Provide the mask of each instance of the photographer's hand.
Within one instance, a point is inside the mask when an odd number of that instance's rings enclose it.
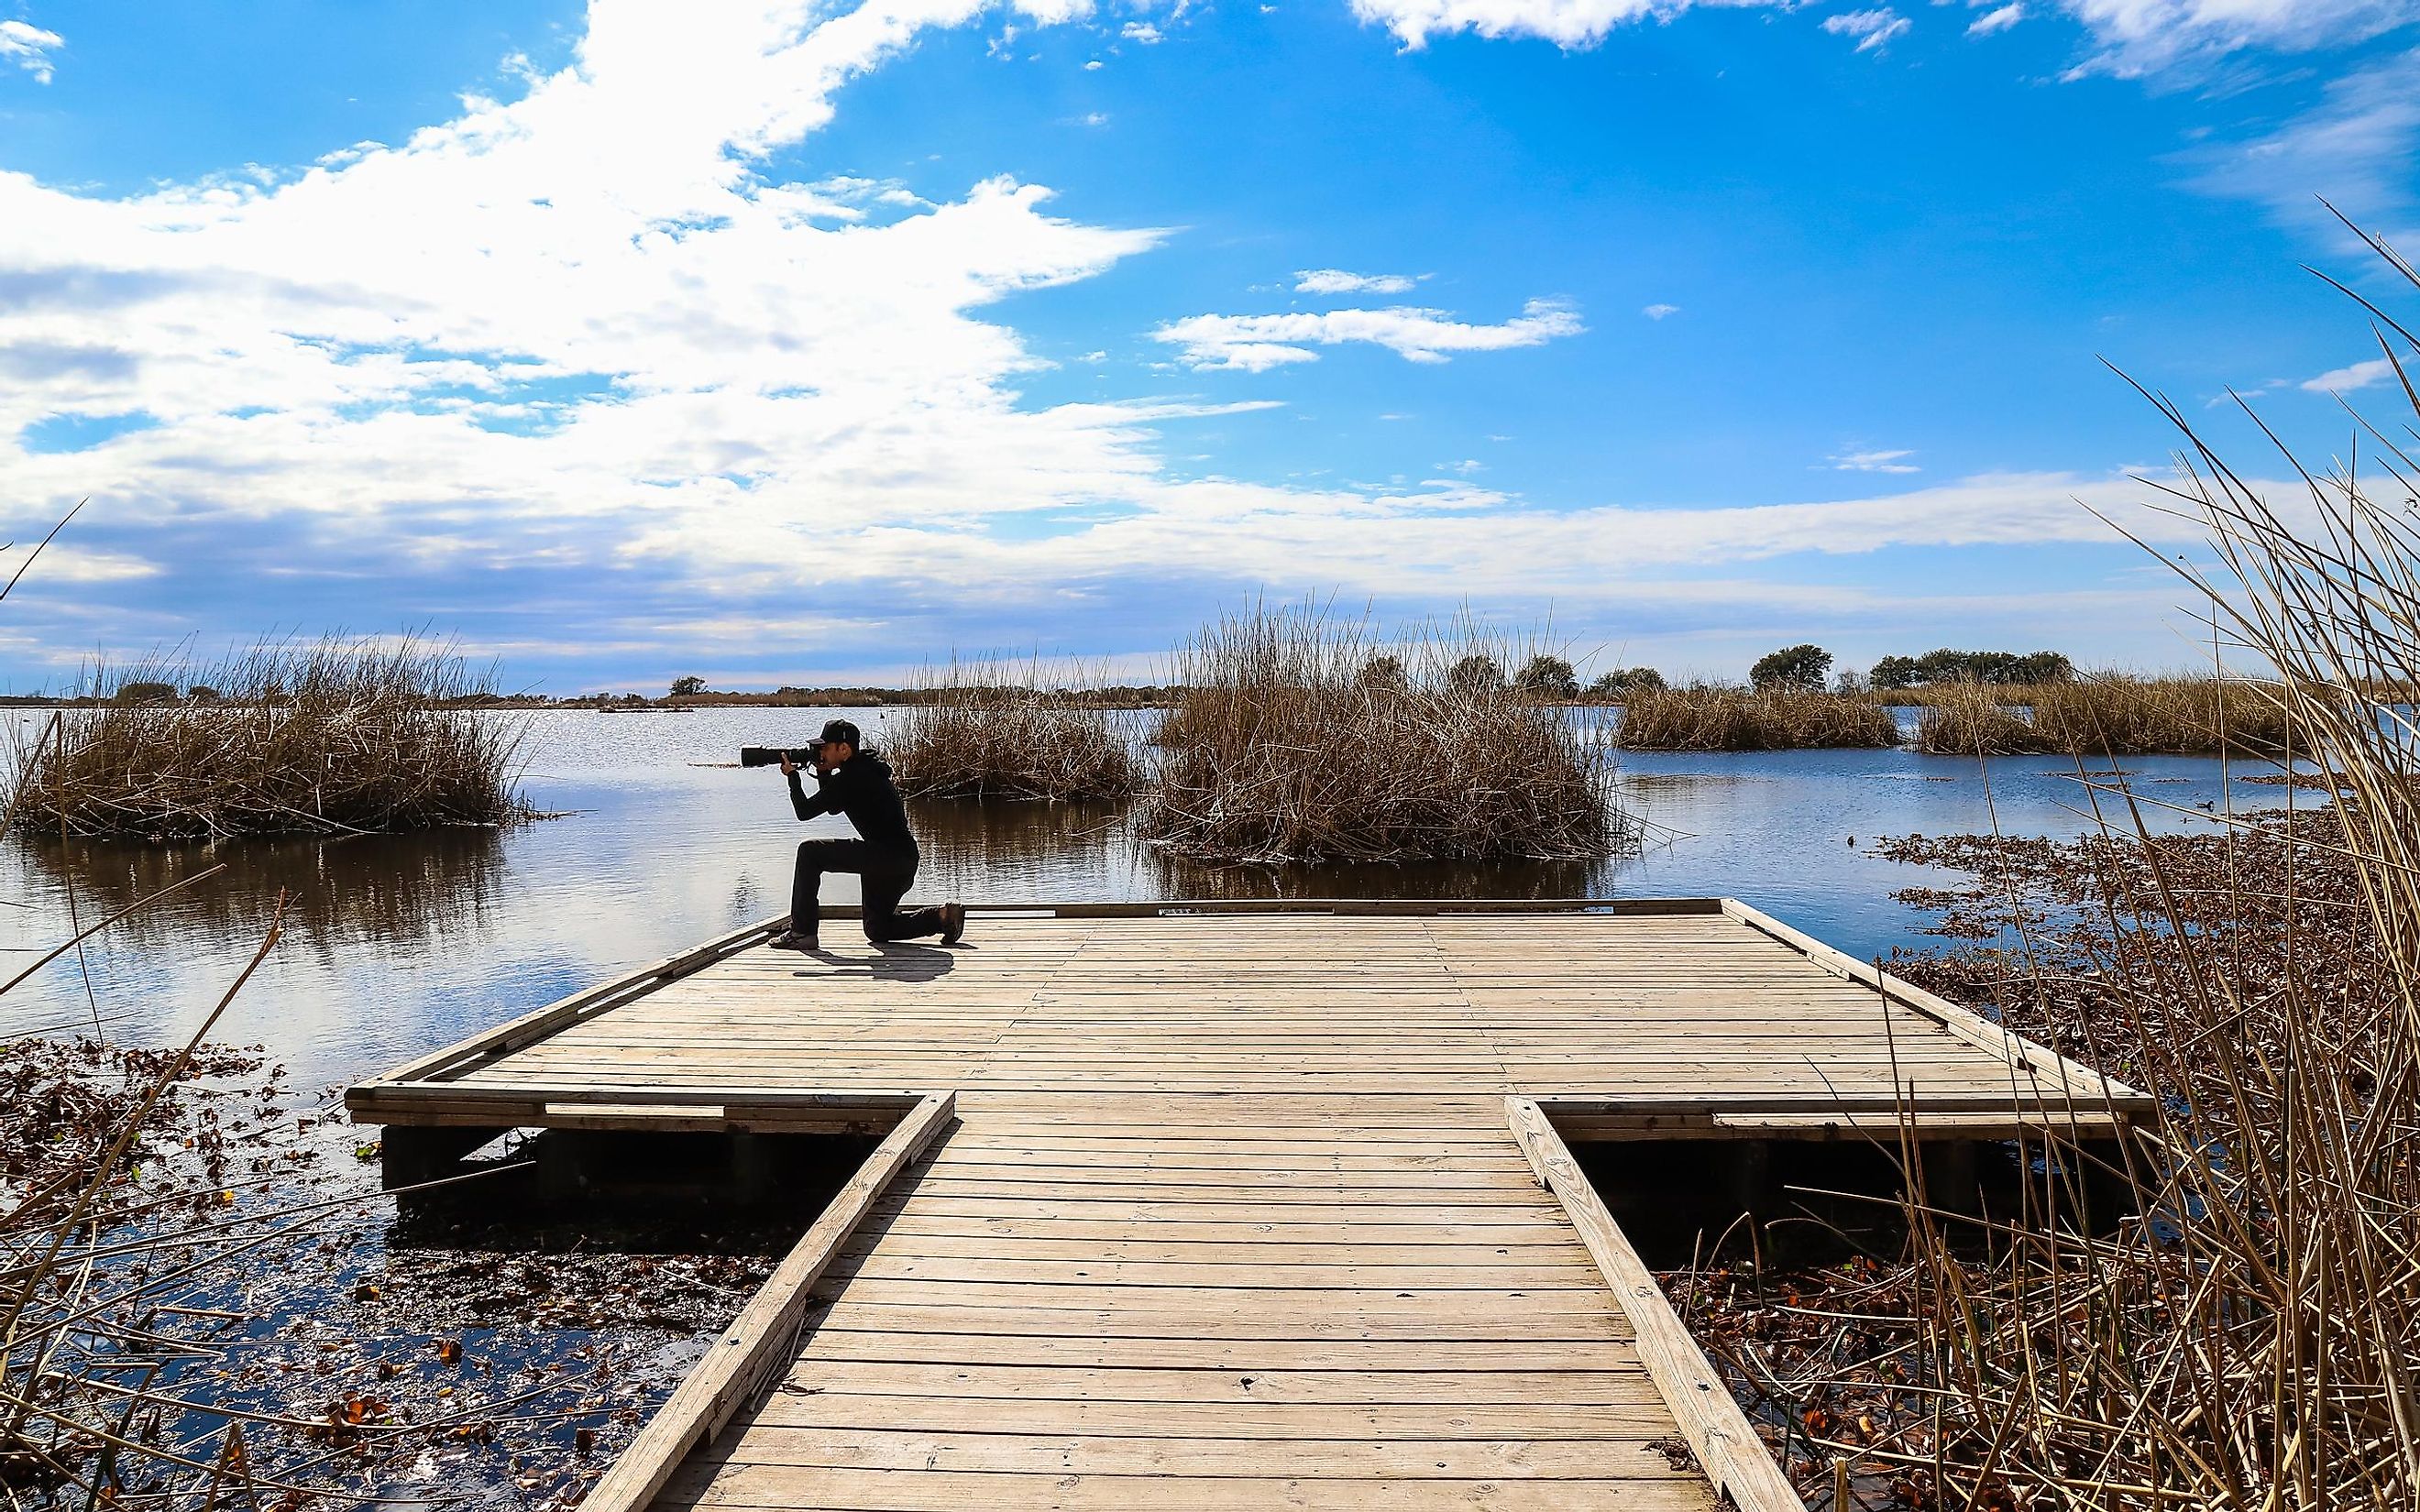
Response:
[[[784,752],[782,756],[779,763],[781,770],[785,777],[795,777],[798,773],[799,769]]]

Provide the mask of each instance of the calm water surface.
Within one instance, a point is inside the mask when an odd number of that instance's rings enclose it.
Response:
[[[220,1038],[265,1043],[306,1085],[359,1077],[716,933],[785,910],[792,845],[807,835],[848,832],[838,818],[797,825],[775,770],[729,767],[740,744],[800,745],[834,711],[859,721],[877,743],[887,711],[719,709],[679,715],[546,712],[530,717],[528,791],[538,805],[568,815],[519,829],[326,841],[255,841],[214,848],[8,841],[0,853],[0,961],[26,963],[69,935],[70,912],[87,923],[162,886],[219,862],[227,872],[102,933],[0,1000],[0,1034],[89,1029],[97,1014],[111,1038],[154,1043],[191,1031],[257,948],[282,887],[291,894],[286,936],[223,1025]],[[1171,862],[1129,838],[1114,810],[938,802],[910,805],[926,859],[912,899],[1037,901],[1246,896],[1738,896],[1861,957],[1936,941],[1919,932],[1931,918],[1891,901],[1892,891],[1939,878],[1869,854],[1879,837],[1985,831],[2064,837],[2089,827],[2088,796],[2065,758],[2002,759],[1990,764],[1890,750],[1622,756],[1626,801],[1654,830],[1643,854],[1597,864],[1213,870]],[[2133,758],[2125,764],[2135,792],[2178,825],[2225,798],[2219,763],[2189,758]],[[2238,788],[2239,806],[2274,807],[2279,788]],[[827,898],[853,902],[852,879],[833,878]]]

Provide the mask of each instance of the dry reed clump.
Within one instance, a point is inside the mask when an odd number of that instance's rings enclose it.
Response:
[[[1145,837],[1175,853],[1208,860],[1362,861],[1595,858],[1633,840],[1633,827],[1612,802],[1610,756],[1553,706],[1539,703],[1501,676],[1475,675],[1474,668],[1505,666],[1503,649],[1467,623],[1382,646],[1366,622],[1346,622],[1312,607],[1227,616],[1178,653],[1172,683],[1185,688],[1153,737],[1162,751],[1159,779],[1140,820]]]
[[[1848,1277],[1793,1277],[1787,1330],[1809,1319],[1823,1341],[1790,1353],[1741,1342],[1767,1404],[1811,1430],[1800,1483],[1864,1505],[2020,1509],[2255,1508],[2281,1512],[2420,1506],[2420,730],[2398,694],[2420,679],[2420,538],[2403,504],[2413,462],[2379,430],[2393,483],[2380,499],[2351,471],[2317,472],[2286,515],[2206,446],[2180,410],[2161,404],[2189,449],[2178,497],[2203,514],[2224,577],[2190,577],[2233,655],[2260,669],[2283,752],[2338,777],[2336,802],[2254,817],[2223,815],[2201,835],[2154,835],[2131,795],[2102,788],[2103,830],[2073,845],[1975,838],[1966,846],[2004,924],[2034,918],[2019,949],[1953,957],[1931,978],[2157,1098],[2120,1165],[2054,1126],[2021,1152],[2040,1180],[2023,1209],[1962,1221],[1929,1206],[1911,1178],[1906,1255]],[[2086,1221],[2096,1166],[2125,1189],[2116,1227]]]
[[[126,701],[60,711],[54,722],[16,737],[12,821],[34,833],[212,841],[259,834],[388,832],[463,825],[504,825],[534,816],[517,791],[519,724],[452,705],[493,691],[450,650],[410,640],[390,646],[332,638],[310,643],[265,643],[216,666],[161,665],[95,672],[87,692],[107,702],[129,684],[165,683],[213,689],[216,696],[169,703]]]
[[[1064,690],[1044,690],[1035,666],[1017,671],[994,664],[953,662],[945,671],[919,685],[919,702],[905,709],[885,742],[901,792],[913,795],[1063,800],[1126,798],[1138,788],[1139,767],[1131,743],[1109,712]]]
[[[1947,687],[1924,705],[1915,741],[1917,749],[1933,754],[1989,756],[2047,752],[2054,748],[2053,742],[2027,720],[2004,704],[2005,690],[1973,682]]]
[[[1761,690],[1730,685],[1697,685],[1636,692],[1624,698],[1615,733],[1618,745],[1636,749],[1699,751],[1770,750],[1826,748],[1886,748],[1900,744],[1900,729],[1890,712],[1864,695],[1774,689]]]
[[[2284,701],[2257,682],[2215,677],[2157,678],[2105,674],[2027,689],[2034,725],[2055,750],[2080,755],[2274,753],[2288,744],[2291,724]]]

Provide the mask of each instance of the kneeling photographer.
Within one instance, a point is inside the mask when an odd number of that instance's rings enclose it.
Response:
[[[921,857],[890,769],[875,751],[865,748],[856,725],[836,719],[826,724],[815,746],[806,751],[743,751],[743,764],[753,764],[777,756],[798,819],[805,822],[829,813],[845,814],[861,838],[808,840],[799,845],[796,862],[790,928],[771,942],[776,948],[807,950],[818,949],[820,879],[827,872],[855,873],[861,877],[862,924],[868,940],[877,943],[938,935],[945,946],[956,944],[964,933],[965,906],[957,902],[902,912],[898,905],[913,881]],[[812,798],[803,791],[798,757],[812,764],[818,785]]]

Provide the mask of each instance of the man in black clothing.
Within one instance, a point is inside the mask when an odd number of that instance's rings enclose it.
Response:
[[[826,872],[861,874],[863,932],[876,943],[939,934],[945,945],[955,945],[964,933],[965,908],[954,903],[901,912],[897,905],[913,881],[921,857],[889,768],[875,752],[862,748],[860,731],[847,720],[831,720],[824,728],[814,749],[817,792],[811,799],[802,789],[799,768],[785,756],[781,764],[798,818],[804,822],[828,813],[845,813],[862,838],[810,840],[799,844],[796,864],[790,930],[770,942],[777,948],[809,950],[817,949],[819,883]]]

